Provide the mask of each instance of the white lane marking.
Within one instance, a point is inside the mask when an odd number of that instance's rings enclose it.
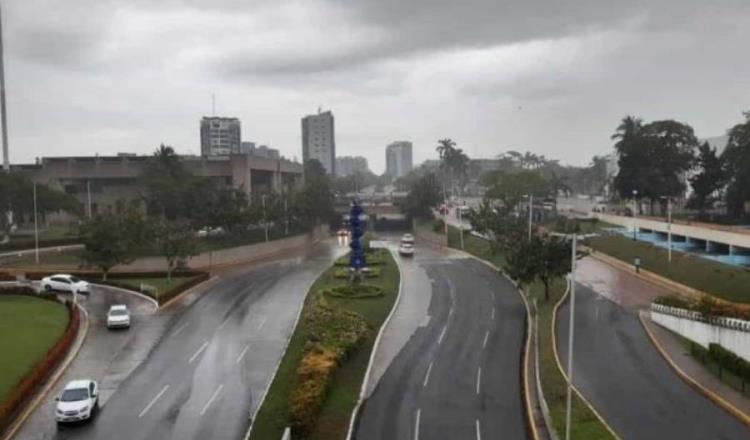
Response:
[[[173,332],[172,336],[175,337],[181,333],[189,324],[190,323],[185,323],[176,330]]]
[[[206,340],[201,346],[191,357],[189,360],[189,364],[193,363],[194,360],[205,350],[208,345],[208,343]]]
[[[476,438],[477,440],[481,440],[480,422],[479,421],[477,418],[475,422],[476,430]]]
[[[484,349],[486,347],[488,340],[489,334],[490,336],[490,332],[491,331],[487,330],[483,341],[482,348]]]
[[[418,409],[416,413],[415,429],[414,440],[418,440],[419,438],[420,416],[421,418],[421,409]]]
[[[223,389],[224,385],[222,383],[217,389],[203,408],[200,413],[201,416],[204,415],[210,406],[218,396],[221,392]]]
[[[263,318],[260,323],[257,329],[257,331],[260,331],[263,327],[266,321],[266,317],[263,317]]]
[[[491,320],[494,320],[495,316],[495,307],[493,307],[491,315]]]
[[[451,305],[451,309],[450,307],[448,317],[450,318],[452,315],[454,311],[453,305]]]
[[[251,344],[249,343],[248,343],[241,352],[236,359],[236,363],[238,363],[243,359]]]
[[[427,383],[428,383],[432,367],[433,367],[433,362],[431,362],[428,367],[423,383],[423,387],[426,387]]]
[[[151,401],[141,412],[138,416],[138,418],[139,418],[143,417],[162,396],[168,389],[170,385],[165,385],[163,388]]]
[[[441,344],[447,330],[447,326],[448,325],[444,326],[442,330],[438,340],[438,344]]]
[[[479,367],[477,372],[476,389],[476,394],[479,394],[480,392],[481,380],[481,367]]]
[[[218,329],[220,330],[227,324],[231,317],[232,316],[228,316],[219,326]]]

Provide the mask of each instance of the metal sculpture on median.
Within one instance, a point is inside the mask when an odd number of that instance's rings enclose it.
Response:
[[[352,282],[360,280],[361,270],[366,267],[366,260],[363,245],[361,240],[364,234],[364,227],[361,218],[364,211],[359,201],[355,199],[352,203],[349,215],[349,227],[351,235],[350,247],[351,249],[349,264],[350,269],[352,273]]]

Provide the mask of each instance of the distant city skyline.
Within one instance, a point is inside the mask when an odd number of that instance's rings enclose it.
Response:
[[[586,165],[592,156],[609,154],[614,143],[609,139],[622,117],[632,114],[646,120],[673,119],[691,124],[699,138],[717,137],[742,120],[741,111],[748,110],[750,65],[737,58],[750,38],[750,2],[687,0],[636,0],[618,5],[576,0],[539,9],[528,2],[477,2],[474,8],[438,0],[428,8],[419,2],[264,2],[253,4],[224,0],[213,2],[116,2],[31,0],[2,3],[10,154],[13,164],[52,154],[78,156],[124,152],[150,154],[163,142],[183,154],[201,154],[194,121],[212,113],[212,95],[216,96],[216,114],[233,115],[245,122],[247,137],[279,149],[282,155],[301,160],[299,118],[321,105],[337,114],[337,155],[366,156],[373,171],[379,174],[386,169],[381,147],[393,139],[410,139],[414,144],[414,164],[435,156],[436,140],[450,136],[469,156],[490,158],[510,149],[533,152],[574,165]],[[315,24],[324,20],[349,38],[335,40]]]

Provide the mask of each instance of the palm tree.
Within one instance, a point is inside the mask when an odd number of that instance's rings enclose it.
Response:
[[[622,119],[621,123],[617,128],[615,133],[611,137],[612,140],[618,140],[622,141],[631,139],[638,135],[642,127],[642,119],[634,116],[629,115]]]
[[[456,144],[453,140],[449,138],[445,138],[438,141],[438,145],[436,149],[442,162],[440,167],[444,167],[448,166],[447,160],[453,155],[453,153],[455,150]]]

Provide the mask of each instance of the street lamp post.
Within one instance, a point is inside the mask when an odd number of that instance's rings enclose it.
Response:
[[[638,191],[634,190],[632,191],[634,203],[633,218],[633,240],[636,241],[637,239],[637,232],[638,228],[637,223],[637,212],[638,206],[637,197]]]
[[[460,233],[460,245],[462,250],[464,250],[464,232],[462,216],[462,206],[457,207],[458,213],[458,218]]]
[[[33,183],[33,198],[34,220],[34,224],[35,246],[35,259],[36,265],[39,265],[39,244],[38,233],[37,200],[37,185],[35,180]]]
[[[268,224],[266,216],[266,195],[264,194],[260,197],[262,197],[262,201],[263,217],[264,228],[265,242],[269,242],[268,231]]]
[[[667,228],[668,230],[668,262],[671,263],[672,259],[672,234],[671,230],[672,220],[672,214],[671,197],[667,197],[668,222]]]
[[[566,410],[566,432],[565,439],[570,440],[571,422],[572,383],[573,381],[573,358],[574,336],[575,299],[575,281],[576,259],[577,236],[574,232],[572,240],[571,268],[570,283],[570,310],[569,323],[568,346],[568,363],[567,368],[568,376]]]
[[[529,242],[531,241],[532,233],[533,211],[533,194],[529,194],[529,209],[528,230],[528,238]]]
[[[284,202],[285,222],[285,236],[288,236],[289,232],[289,226],[288,207],[288,203],[287,198],[284,198]]]

